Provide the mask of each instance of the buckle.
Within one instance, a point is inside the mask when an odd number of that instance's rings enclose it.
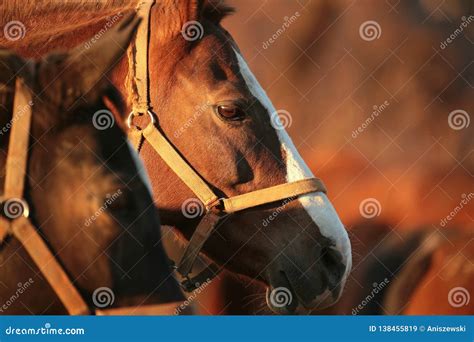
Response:
[[[205,208],[207,213],[212,212],[210,211],[215,211],[220,213],[224,212],[225,209],[224,204],[224,198],[218,198],[215,200],[205,204]]]
[[[128,127],[128,128],[132,128],[133,125],[136,129],[138,127],[134,125],[133,124],[133,118],[142,114],[144,113],[139,113],[139,115],[135,115],[135,112],[133,111],[132,110],[127,118],[126,123]],[[154,114],[149,110],[148,109],[146,113],[147,113],[150,119],[151,124],[153,124],[153,126],[156,122],[156,119]]]
[[[2,200],[0,203],[1,208],[0,215],[4,217],[9,220],[14,220],[22,216],[28,219],[30,212],[29,207],[27,203],[24,199],[16,198],[11,198],[7,200]]]

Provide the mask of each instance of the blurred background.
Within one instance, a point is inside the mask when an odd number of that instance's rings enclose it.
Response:
[[[234,0],[227,2],[236,8],[236,13],[225,19],[223,25],[235,39],[252,70],[281,114],[291,137],[313,172],[326,183],[331,200],[350,233],[354,251],[354,270],[339,307],[323,312],[351,314],[373,313],[458,314],[473,313],[474,255],[473,221],[474,217],[474,125],[471,121],[474,107],[474,69],[473,58],[474,31],[473,0]],[[201,314],[239,314],[266,313],[262,290],[251,280],[237,280],[224,274],[193,301]],[[409,286],[406,282],[406,271],[415,279]],[[383,289],[374,294],[374,289],[388,280]],[[356,308],[365,300],[361,310]],[[460,296],[461,302],[452,302]]]

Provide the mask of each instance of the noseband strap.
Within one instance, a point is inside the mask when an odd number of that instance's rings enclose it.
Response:
[[[181,155],[160,130],[153,120],[142,130],[132,125],[132,119],[127,122],[130,129],[129,136],[131,141],[139,152],[143,141],[147,141],[164,161],[198,198],[206,209],[206,213],[197,226],[176,268],[179,274],[185,279],[181,284],[186,291],[192,291],[205,281],[213,277],[219,272],[220,268],[212,264],[194,278],[189,277],[194,265],[205,243],[225,216],[266,204],[272,204],[285,200],[294,200],[299,196],[317,192],[325,193],[326,189],[322,181],[316,178],[311,178],[274,186],[230,197],[220,198],[208,184]],[[134,84],[133,89],[133,110],[130,117],[146,114],[153,115],[149,99],[148,53],[150,32],[149,27],[152,6],[155,1],[151,0],[148,4],[142,7],[139,11],[143,13],[144,19],[137,33],[134,46],[129,53],[129,76]]]

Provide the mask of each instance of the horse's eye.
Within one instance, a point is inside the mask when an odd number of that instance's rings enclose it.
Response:
[[[218,105],[217,108],[217,113],[223,118],[229,120],[233,120],[235,121],[244,119],[245,115],[241,108],[235,105]]]

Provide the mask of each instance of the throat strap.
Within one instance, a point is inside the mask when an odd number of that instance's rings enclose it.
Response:
[[[218,200],[218,198],[206,183],[177,151],[158,129],[156,126],[150,123],[143,131],[143,135],[147,141],[161,157],[165,162],[177,175],[195,194],[206,207],[209,207]]]

